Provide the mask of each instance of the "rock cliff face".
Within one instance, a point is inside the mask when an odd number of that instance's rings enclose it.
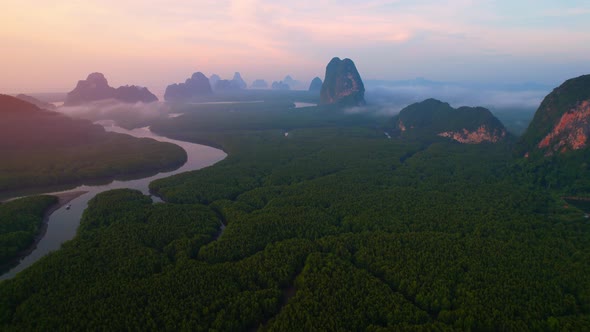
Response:
[[[308,90],[311,92],[320,92],[322,87],[322,81],[319,77],[315,77],[311,82]]]
[[[165,95],[164,97],[166,101],[179,102],[192,100],[196,97],[212,94],[212,91],[209,79],[205,75],[200,72],[196,72],[188,79],[183,83],[169,85],[166,89]]]
[[[68,93],[64,105],[67,106],[73,106],[100,100],[113,99],[121,102],[130,103],[142,102],[146,103],[158,101],[157,97],[147,90],[149,89],[136,86],[124,86],[117,89],[109,86],[108,82],[102,73],[91,73],[86,80],[80,80],[74,90]]]
[[[449,138],[464,144],[496,143],[504,140],[507,136],[507,131],[499,120],[493,116],[489,110],[481,107],[462,107],[455,109],[448,104],[434,99],[429,99],[422,102],[413,104],[403,109],[397,116],[393,118],[393,126],[403,134],[423,136],[435,135],[441,137]]]
[[[522,150],[519,152],[527,154],[531,152],[539,151],[546,156],[587,148],[590,135],[590,75],[585,75],[567,81],[545,97],[521,141]]]
[[[582,102],[577,106],[563,114],[559,121],[554,127],[541,141],[537,146],[541,149],[548,149],[548,153],[557,152],[565,152],[571,150],[577,150],[586,147],[590,131],[590,125],[589,121],[590,115],[590,99]]]
[[[339,104],[345,106],[357,106],[365,104],[364,96],[365,90],[364,85],[355,65],[352,60],[348,59],[342,60],[335,56],[329,63],[326,68],[325,78],[321,88],[320,99],[320,104]]]
[[[482,125],[475,130],[471,131],[464,128],[460,131],[452,131],[442,132],[438,134],[438,136],[450,138],[458,142],[466,144],[478,144],[486,142],[496,143],[505,138],[506,134],[506,130],[490,129],[486,125]]]

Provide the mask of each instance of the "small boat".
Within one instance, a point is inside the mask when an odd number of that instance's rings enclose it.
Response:
[[[71,208],[71,204],[69,204],[66,206],[66,210],[69,210]]]

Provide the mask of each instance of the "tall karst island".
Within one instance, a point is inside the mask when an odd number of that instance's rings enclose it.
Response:
[[[327,66],[324,80],[321,88],[320,99],[320,104],[336,104],[344,106],[361,106],[366,104],[364,97],[365,90],[363,82],[359,73],[353,61],[347,58],[343,60],[335,56]]]

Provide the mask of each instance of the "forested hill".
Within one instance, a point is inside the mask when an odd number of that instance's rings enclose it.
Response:
[[[515,150],[515,156],[518,160],[517,164],[530,177],[530,181],[551,189],[563,196],[569,196],[590,197],[590,169],[587,164],[590,159],[590,86],[590,74],[575,78],[569,79],[546,96],[536,112],[533,119],[525,133],[518,143]]]
[[[590,324],[590,225],[583,212],[559,199],[553,190],[532,181],[531,174],[515,165],[509,144],[458,144],[450,140],[388,139],[378,127],[380,120],[372,115],[324,113],[312,108],[296,111],[300,121],[285,136],[284,126],[292,117],[294,109],[234,104],[186,109],[185,115],[153,125],[159,132],[198,142],[209,141],[223,146],[230,156],[212,167],[155,181],[150,187],[170,203],[153,205],[149,198],[136,191],[121,190],[102,193],[90,202],[76,238],[16,277],[0,284],[0,330],[216,330],[220,331],[403,330],[492,330],[515,331],[589,330]]]
[[[583,149],[587,147],[590,134],[589,120],[590,116],[590,74],[575,78],[569,79],[544,98],[527,130],[521,139],[520,154],[540,152],[547,155]]]
[[[73,119],[59,113],[40,109],[35,105],[7,95],[0,95],[0,138],[0,148],[14,150],[52,148],[84,144],[96,140],[105,135],[104,129],[98,125],[94,125],[86,120]]]
[[[410,105],[400,111],[400,113],[391,120],[391,127],[403,135],[422,136],[437,136],[446,137],[462,143],[476,144],[484,142],[496,143],[507,138],[507,132],[502,123],[487,109],[480,107],[461,107],[457,109],[452,107],[447,103],[434,99],[428,99],[421,102]]]
[[[147,171],[151,172],[180,165],[186,160],[186,154],[183,149],[172,144],[158,142],[148,139],[140,139],[118,134],[105,132],[104,128],[87,120],[74,119],[53,111],[43,110],[32,104],[10,96],[0,95],[0,180],[0,195],[7,194],[12,190],[57,185],[74,184],[93,179],[110,179],[114,177]]]
[[[18,114],[39,112],[41,110],[33,104],[17,98],[11,96],[0,94],[0,115],[3,117],[16,113]]]
[[[8,269],[18,255],[20,253],[31,245],[42,228],[44,215],[50,208],[58,203],[58,198],[53,196],[35,196],[15,200],[8,202],[0,203],[0,272],[3,273]]]

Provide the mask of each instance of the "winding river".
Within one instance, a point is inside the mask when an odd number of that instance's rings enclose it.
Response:
[[[107,131],[120,133],[142,138],[151,138],[159,141],[173,143],[183,148],[187,154],[187,162],[182,166],[174,171],[166,172],[139,179],[122,181],[117,180],[105,185],[81,185],[66,192],[82,191],[86,193],[74,199],[69,203],[70,207],[64,206],[55,211],[49,216],[46,233],[29,255],[25,257],[14,267],[4,274],[0,276],[0,280],[12,278],[19,272],[28,267],[47,254],[60,248],[64,242],[72,239],[75,235],[83,212],[86,208],[89,200],[99,193],[109,190],[124,188],[136,189],[150,196],[148,186],[151,181],[184,172],[203,168],[214,164],[226,158],[226,153],[218,149],[202,145],[172,139],[154,134],[148,127],[129,130],[116,126],[112,121],[102,121],[98,123],[104,126]],[[152,196],[153,202],[162,202],[159,198]],[[57,192],[47,194],[57,194]]]

